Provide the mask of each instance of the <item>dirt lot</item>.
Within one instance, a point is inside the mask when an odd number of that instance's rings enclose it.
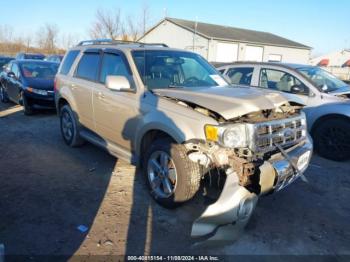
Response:
[[[18,106],[0,104],[0,242],[5,245],[6,254],[35,256],[40,255],[64,255],[68,257],[78,255],[165,254],[203,254],[220,255],[245,254],[286,255],[290,254],[311,255],[350,255],[350,162],[336,163],[315,156],[306,174],[309,184],[299,181],[282,192],[261,199],[244,235],[237,242],[218,248],[192,247],[190,236],[191,224],[203,208],[203,198],[199,196],[186,206],[173,211],[165,210],[156,205],[150,198],[139,174],[133,167],[115,159],[103,151],[89,144],[77,149],[68,148],[61,139],[58,119],[53,112],[41,113],[31,117],[26,117]],[[81,224],[89,228],[85,233],[77,229]]]

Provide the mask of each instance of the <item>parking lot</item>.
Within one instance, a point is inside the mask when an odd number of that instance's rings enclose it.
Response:
[[[186,254],[237,255],[242,254],[289,255],[350,255],[350,162],[337,163],[315,156],[307,173],[308,184],[300,180],[287,189],[277,194],[260,199],[258,206],[245,232],[237,242],[218,247],[206,247],[194,246],[190,236],[192,222],[199,216],[204,207],[205,199],[199,195],[187,205],[176,210],[165,210],[153,202],[149,196],[140,174],[135,168],[116,159],[100,149],[88,144],[80,148],[74,149],[67,147],[61,138],[58,119],[54,112],[41,112],[31,117],[24,116],[21,107],[10,104],[0,104],[0,171],[1,175],[0,192],[0,244],[4,243],[6,255],[62,255],[66,256],[81,255],[165,254]]]

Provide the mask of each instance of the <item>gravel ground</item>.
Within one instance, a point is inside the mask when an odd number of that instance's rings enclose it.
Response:
[[[83,256],[138,254],[167,255],[172,254],[229,255],[350,255],[350,162],[337,163],[315,156],[306,174],[310,183],[305,183],[300,180],[282,192],[260,199],[256,210],[244,233],[238,241],[218,247],[193,247],[190,232],[192,223],[204,209],[203,198],[198,196],[188,204],[176,210],[169,211],[160,207],[151,200],[139,172],[133,167],[114,158],[104,151],[89,144],[77,149],[68,148],[61,139],[58,119],[54,112],[42,112],[31,117],[24,116],[21,107],[10,104],[0,104],[0,244],[4,244],[6,255],[23,255],[35,257],[39,255],[63,255],[65,258]]]

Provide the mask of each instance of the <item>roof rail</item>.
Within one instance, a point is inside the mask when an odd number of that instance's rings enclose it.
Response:
[[[135,42],[136,43],[137,43],[141,46],[139,47],[148,46],[156,46],[165,47],[169,47],[169,46],[163,43],[149,43]]]
[[[78,46],[95,45],[111,45],[130,44],[137,44],[141,47],[148,46],[153,46],[168,47],[166,44],[162,43],[146,43],[131,41],[120,40],[106,39],[95,39],[91,40],[86,40],[79,42]]]

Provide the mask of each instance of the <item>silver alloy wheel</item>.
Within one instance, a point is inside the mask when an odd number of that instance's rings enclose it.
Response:
[[[64,111],[62,117],[62,128],[63,134],[67,141],[68,141],[72,138],[74,130],[73,123],[72,119],[70,115],[67,111]]]
[[[177,173],[175,165],[172,159],[169,154],[163,151],[155,151],[150,157],[148,161],[147,168],[148,179],[151,186],[152,190],[158,197],[163,198],[167,198],[171,197],[174,193],[176,188],[177,180]]]

